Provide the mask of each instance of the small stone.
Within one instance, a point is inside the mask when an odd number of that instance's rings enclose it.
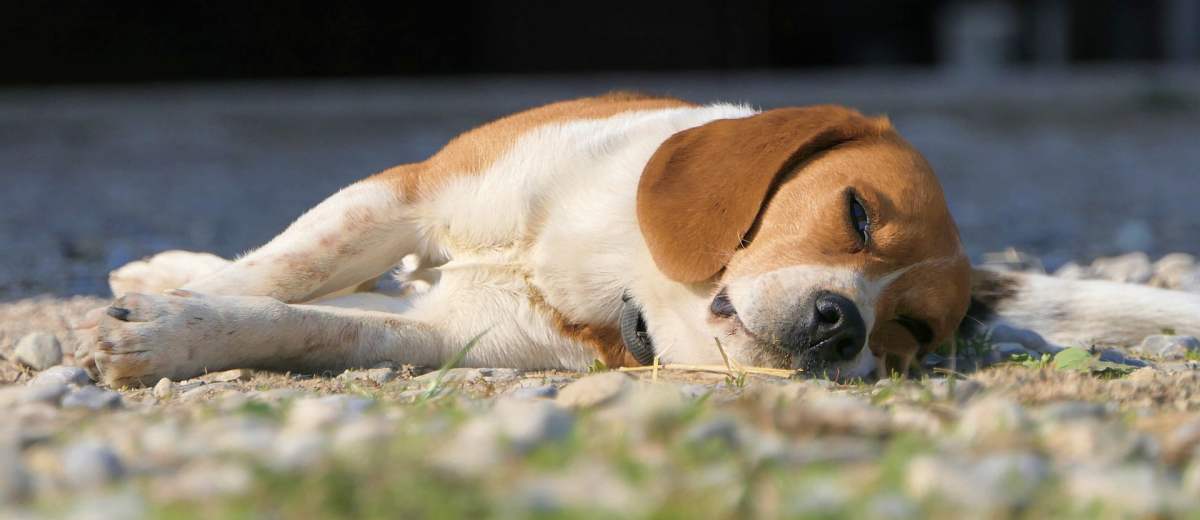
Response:
[[[527,387],[518,388],[510,392],[509,396],[515,399],[555,399],[558,394],[558,388],[552,385],[543,385],[539,386]]]
[[[568,385],[561,390],[556,400],[562,406],[573,409],[589,408],[605,404],[614,400],[626,392],[632,385],[629,377],[619,372],[605,372],[597,374],[588,375]]]
[[[25,498],[30,490],[30,479],[15,442],[0,439],[0,504],[9,503]]]
[[[990,329],[988,336],[990,341],[997,344],[1006,343],[1015,343],[1021,345],[1029,350],[1041,353],[1051,352],[1049,343],[1039,334],[1031,330],[1018,328],[1003,324],[999,324]]]
[[[268,463],[277,470],[291,471],[311,467],[325,459],[329,444],[328,440],[322,435],[314,431],[302,431],[286,430],[277,437],[275,443],[274,456]]]
[[[200,379],[209,382],[217,383],[222,382],[227,383],[241,381],[249,381],[253,376],[253,371],[246,369],[235,369],[212,373],[201,377]]]
[[[461,477],[475,477],[484,475],[501,461],[504,454],[500,448],[498,426],[490,417],[475,417],[468,420],[450,439],[433,453],[432,462],[439,469]]]
[[[803,400],[799,400],[780,411],[776,419],[778,426],[787,431],[846,434],[873,436],[886,433],[890,426],[890,418],[885,411],[872,405],[865,399],[854,396],[824,392],[809,392]]]
[[[44,370],[61,363],[63,355],[60,342],[54,335],[41,332],[36,332],[25,335],[18,341],[15,351],[16,360],[21,364],[35,370]]]
[[[1082,401],[1061,401],[1047,404],[1035,413],[1040,422],[1060,422],[1085,419],[1094,419],[1098,420],[1106,418],[1116,407],[1111,403],[1107,404]]]
[[[1040,429],[1042,444],[1056,460],[1071,463],[1112,465],[1132,458],[1142,450],[1145,443],[1139,436],[1111,422],[1105,422],[1092,418],[1079,419],[1044,423]]]
[[[243,466],[233,463],[208,460],[201,460],[189,464],[180,470],[178,474],[164,482],[164,490],[163,494],[171,498],[185,500],[203,500],[244,494],[253,483],[253,474]]]
[[[1200,419],[1195,419],[1179,426],[1172,430],[1166,437],[1163,444],[1163,457],[1170,461],[1185,461],[1191,457],[1197,457],[1197,461],[1200,461]]]
[[[544,400],[531,400],[499,399],[490,415],[498,423],[500,434],[519,452],[528,452],[547,442],[561,439],[570,433],[573,426],[573,416],[552,402]]]
[[[1098,259],[1092,263],[1091,270],[1100,278],[1117,282],[1141,284],[1148,282],[1154,274],[1154,270],[1148,256],[1141,251],[1118,256]]]
[[[1050,474],[1046,464],[1033,455],[1025,453],[1002,453],[987,456],[970,464],[929,455],[916,456],[907,467],[905,485],[910,494],[919,500],[938,499],[954,501],[961,506],[992,511],[1018,508],[1033,499],[1041,484]]]
[[[382,368],[373,368],[365,371],[366,378],[377,384],[382,385],[394,380],[399,376],[394,368],[386,367]]]
[[[58,365],[49,368],[38,373],[29,383],[30,386],[46,383],[58,383],[79,386],[89,385],[91,381],[84,369],[78,367]]]
[[[114,493],[90,493],[82,494],[71,508],[71,512],[66,518],[70,520],[121,520],[145,518],[147,507],[143,496],[129,489]]]
[[[288,416],[288,428],[304,431],[321,429],[341,421],[361,415],[373,402],[368,399],[343,395],[332,395],[324,397],[300,399],[293,404]]]
[[[83,440],[68,446],[62,453],[62,468],[65,479],[76,489],[91,489],[103,486],[122,477],[125,472],[124,466],[115,452],[105,444],[95,440]]]
[[[688,443],[701,446],[712,443],[717,443],[726,448],[735,449],[742,445],[742,438],[738,422],[735,418],[728,416],[721,416],[695,424],[684,433],[684,440]]]
[[[510,368],[479,368],[478,370],[481,377],[485,380],[491,382],[508,382],[518,379],[521,375],[521,371]]]
[[[114,391],[104,390],[94,386],[86,386],[70,392],[63,398],[61,403],[63,408],[84,408],[92,410],[117,409],[122,407],[122,398],[120,393]]]
[[[1136,349],[1139,353],[1167,360],[1177,360],[1186,359],[1188,353],[1200,351],[1200,340],[1192,336],[1170,335],[1153,335],[1145,338],[1141,344]]]
[[[351,421],[339,427],[333,438],[333,448],[339,452],[347,454],[362,454],[370,456],[374,456],[379,443],[389,438],[392,429],[386,421],[371,417],[363,417]]]
[[[175,394],[175,385],[171,379],[163,377],[159,380],[153,388],[152,395],[160,401],[164,401],[169,399]]]
[[[932,395],[935,399],[942,400],[952,400],[959,404],[963,404],[979,394],[986,388],[981,382],[973,379],[959,379],[939,378],[930,380],[927,384]]]
[[[175,390],[179,395],[179,401],[183,402],[206,401],[214,398],[217,394],[238,389],[238,385],[231,382],[217,382],[207,383],[203,381],[192,381],[190,382],[178,384]]]
[[[465,383],[479,380],[484,376],[479,368],[453,368],[448,370],[441,377],[442,384],[455,383]],[[437,370],[414,378],[414,381],[427,384],[437,380],[442,371]]]
[[[988,397],[971,403],[963,412],[956,431],[957,436],[973,445],[990,444],[1006,444],[1021,440],[1030,429],[1031,423],[1024,409],[1015,402],[999,397]]]
[[[1119,511],[1135,517],[1142,517],[1163,513],[1168,501],[1167,492],[1171,487],[1166,478],[1158,473],[1150,465],[1139,464],[1127,466],[1103,468],[1080,466],[1065,479],[1064,490],[1081,506],[1091,506],[1100,505],[1107,511]]]
[[[65,384],[54,382],[45,383],[27,386],[23,399],[25,403],[42,403],[57,406],[65,395],[69,392],[69,387]]]

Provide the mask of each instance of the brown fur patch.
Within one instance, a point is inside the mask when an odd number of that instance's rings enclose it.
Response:
[[[608,368],[640,366],[640,364],[626,349],[622,340],[619,328],[614,324],[585,324],[572,322],[559,311],[547,302],[541,292],[531,284],[527,284],[529,293],[528,300],[534,309],[550,320],[551,324],[561,335],[587,345],[597,352],[600,359]]]
[[[436,154],[424,162],[397,166],[367,179],[391,182],[404,202],[409,202],[428,196],[451,178],[480,174],[511,149],[521,136],[541,126],[575,120],[603,119],[627,112],[693,106],[683,100],[625,92],[616,92],[605,95],[553,103],[508,116],[465,132],[452,140]]]
[[[821,152],[841,143],[860,138],[877,136],[891,129],[885,121],[869,119],[852,110],[833,105],[773,110],[746,118],[718,120],[675,134],[662,144],[647,164],[639,182],[637,198],[638,221],[656,264],[663,273],[676,281],[691,283],[708,279],[721,270],[746,238],[776,183],[799,165]]]

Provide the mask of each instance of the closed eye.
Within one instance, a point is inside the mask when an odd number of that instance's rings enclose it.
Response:
[[[849,213],[851,225],[857,236],[862,247],[865,247],[870,241],[871,223],[869,214],[858,196],[853,190],[848,190],[847,195],[849,207]]]
[[[905,328],[914,338],[919,343],[923,345],[927,345],[933,341],[933,332],[931,327],[925,321],[905,316],[898,316],[895,320],[898,324]]]

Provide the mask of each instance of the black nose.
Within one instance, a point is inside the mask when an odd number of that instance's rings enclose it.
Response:
[[[813,306],[814,310],[813,324],[809,338],[809,348],[818,350],[813,354],[828,361],[846,361],[854,359],[862,349],[867,335],[865,323],[856,305],[846,297],[833,293],[823,293],[815,299]]]

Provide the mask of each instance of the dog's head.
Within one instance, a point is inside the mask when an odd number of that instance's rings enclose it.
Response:
[[[965,313],[969,302],[969,266],[938,181],[924,158],[897,134],[885,118],[867,118],[852,110],[831,106],[772,110],[742,119],[719,120],[675,134],[662,144],[648,163],[639,184],[637,206],[639,224],[658,269],[673,281],[711,286],[711,303],[703,320],[729,353],[744,362],[834,375],[888,354],[905,360],[950,338]]]

